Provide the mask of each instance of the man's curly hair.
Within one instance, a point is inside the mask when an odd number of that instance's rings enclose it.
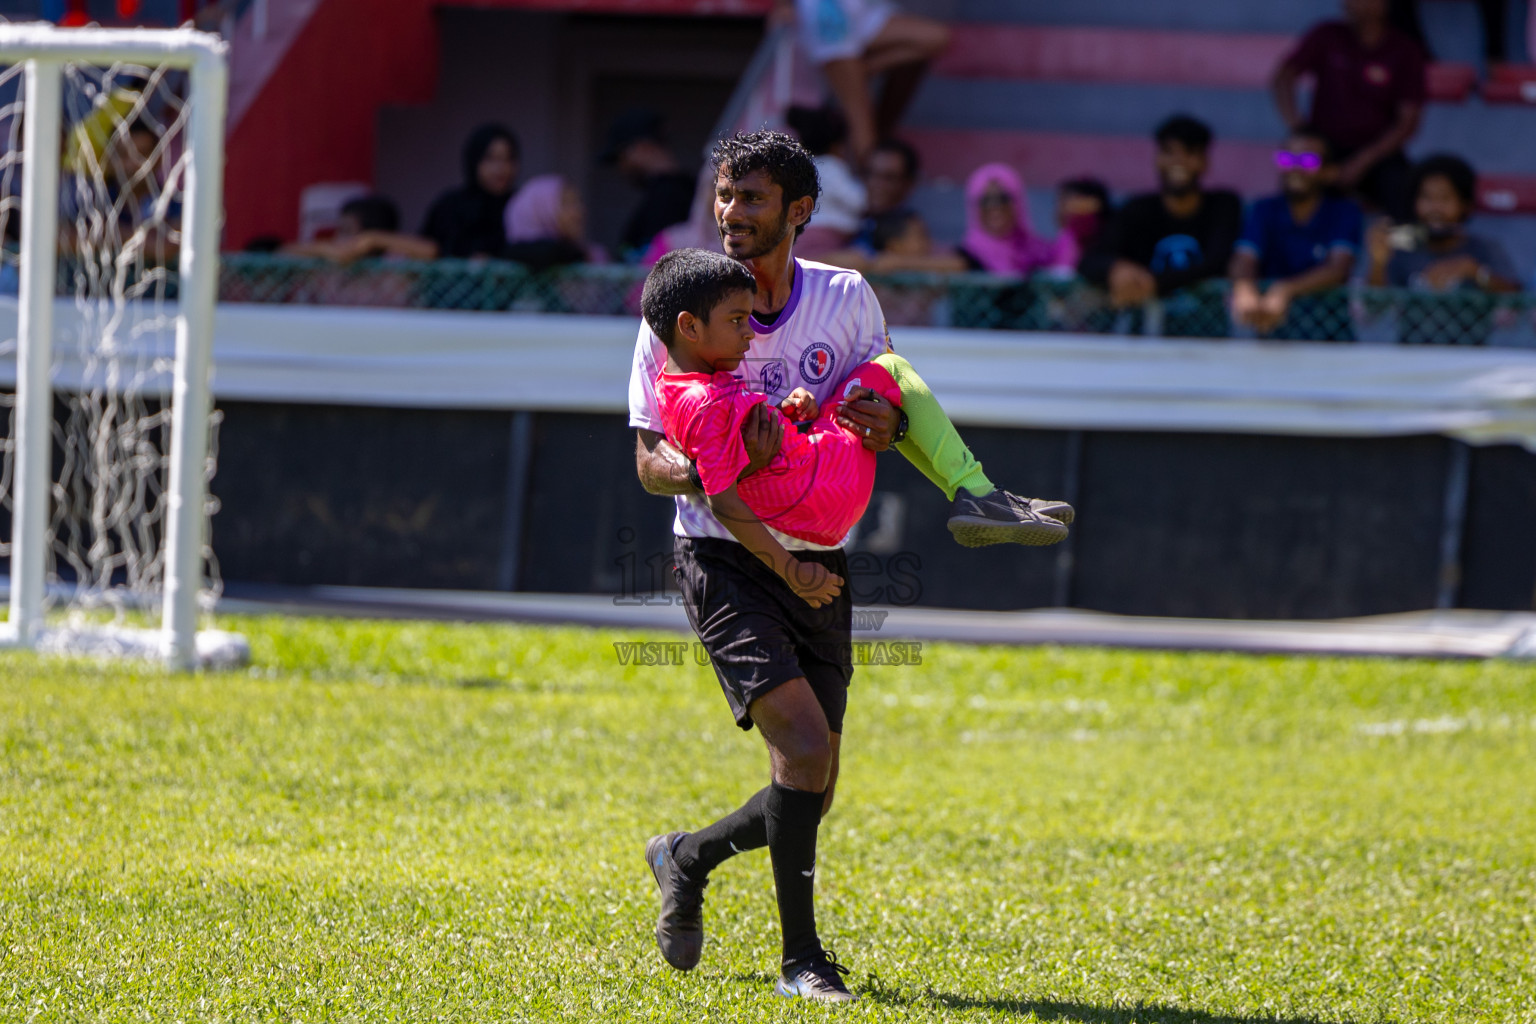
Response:
[[[711,166],[717,177],[722,168],[733,181],[758,170],[765,171],[770,180],[781,187],[785,210],[791,202],[809,196],[815,203],[820,194],[819,176],[811,154],[791,135],[766,129],[723,138],[716,143],[711,154]],[[804,230],[804,224],[796,227],[796,238]]]

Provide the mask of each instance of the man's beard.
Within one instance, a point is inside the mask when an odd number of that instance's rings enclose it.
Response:
[[[788,223],[787,210],[782,213],[777,224],[770,227],[767,234],[757,233],[747,239],[747,250],[739,252],[732,252],[726,249],[726,254],[740,261],[755,259],[763,256],[775,249],[792,229]],[[724,250],[726,230],[725,226],[717,222],[717,228]]]
[[[1162,195],[1177,198],[1187,197],[1200,191],[1200,180],[1195,178],[1189,178],[1184,181],[1176,184],[1164,179],[1160,181],[1160,190]]]

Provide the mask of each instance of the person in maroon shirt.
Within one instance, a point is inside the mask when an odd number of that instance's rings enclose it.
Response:
[[[1338,186],[1356,193],[1371,206],[1402,219],[1406,214],[1406,189],[1411,167],[1402,149],[1418,130],[1426,93],[1426,58],[1422,45],[1388,22],[1389,0],[1343,0],[1345,20],[1321,23],[1310,30],[1274,73],[1272,87],[1279,112],[1291,131],[1309,123],[1324,136],[1339,158]],[[1310,112],[1302,113],[1296,98],[1297,81],[1305,75],[1315,80]]]

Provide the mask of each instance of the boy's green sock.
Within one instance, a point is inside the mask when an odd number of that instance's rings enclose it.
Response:
[[[985,495],[995,488],[934,395],[909,362],[895,353],[885,353],[875,359],[896,381],[902,393],[902,407],[908,418],[908,434],[896,448],[952,501],[960,487],[977,496]]]

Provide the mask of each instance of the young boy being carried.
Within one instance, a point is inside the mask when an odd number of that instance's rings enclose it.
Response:
[[[872,495],[876,454],[863,446],[863,438],[834,421],[835,406],[819,410],[812,394],[798,387],[778,407],[789,421],[780,450],[766,467],[738,481],[750,460],[740,439],[740,427],[750,408],[768,398],[731,374],[744,360],[755,335],[750,322],[756,283],[750,271],[731,258],[697,248],[669,252],[651,271],[642,293],[642,313],[669,353],[655,388],[667,439],[694,462],[712,511],[733,535],[815,608],[835,597],[843,581],[815,562],[797,560],[780,542],[774,531],[818,545],[837,546],[863,514]],[[958,479],[970,494],[984,496],[996,491],[931,392],[904,358],[888,352],[855,368],[838,388],[843,401],[859,398],[865,390],[880,394],[906,413],[910,427],[899,450],[934,482]],[[1009,542],[1035,546],[1054,544],[1065,538],[1074,512],[1065,502],[1031,509],[1029,501],[998,491],[1026,514],[1011,524],[958,513],[947,524],[959,543],[972,547]]]

